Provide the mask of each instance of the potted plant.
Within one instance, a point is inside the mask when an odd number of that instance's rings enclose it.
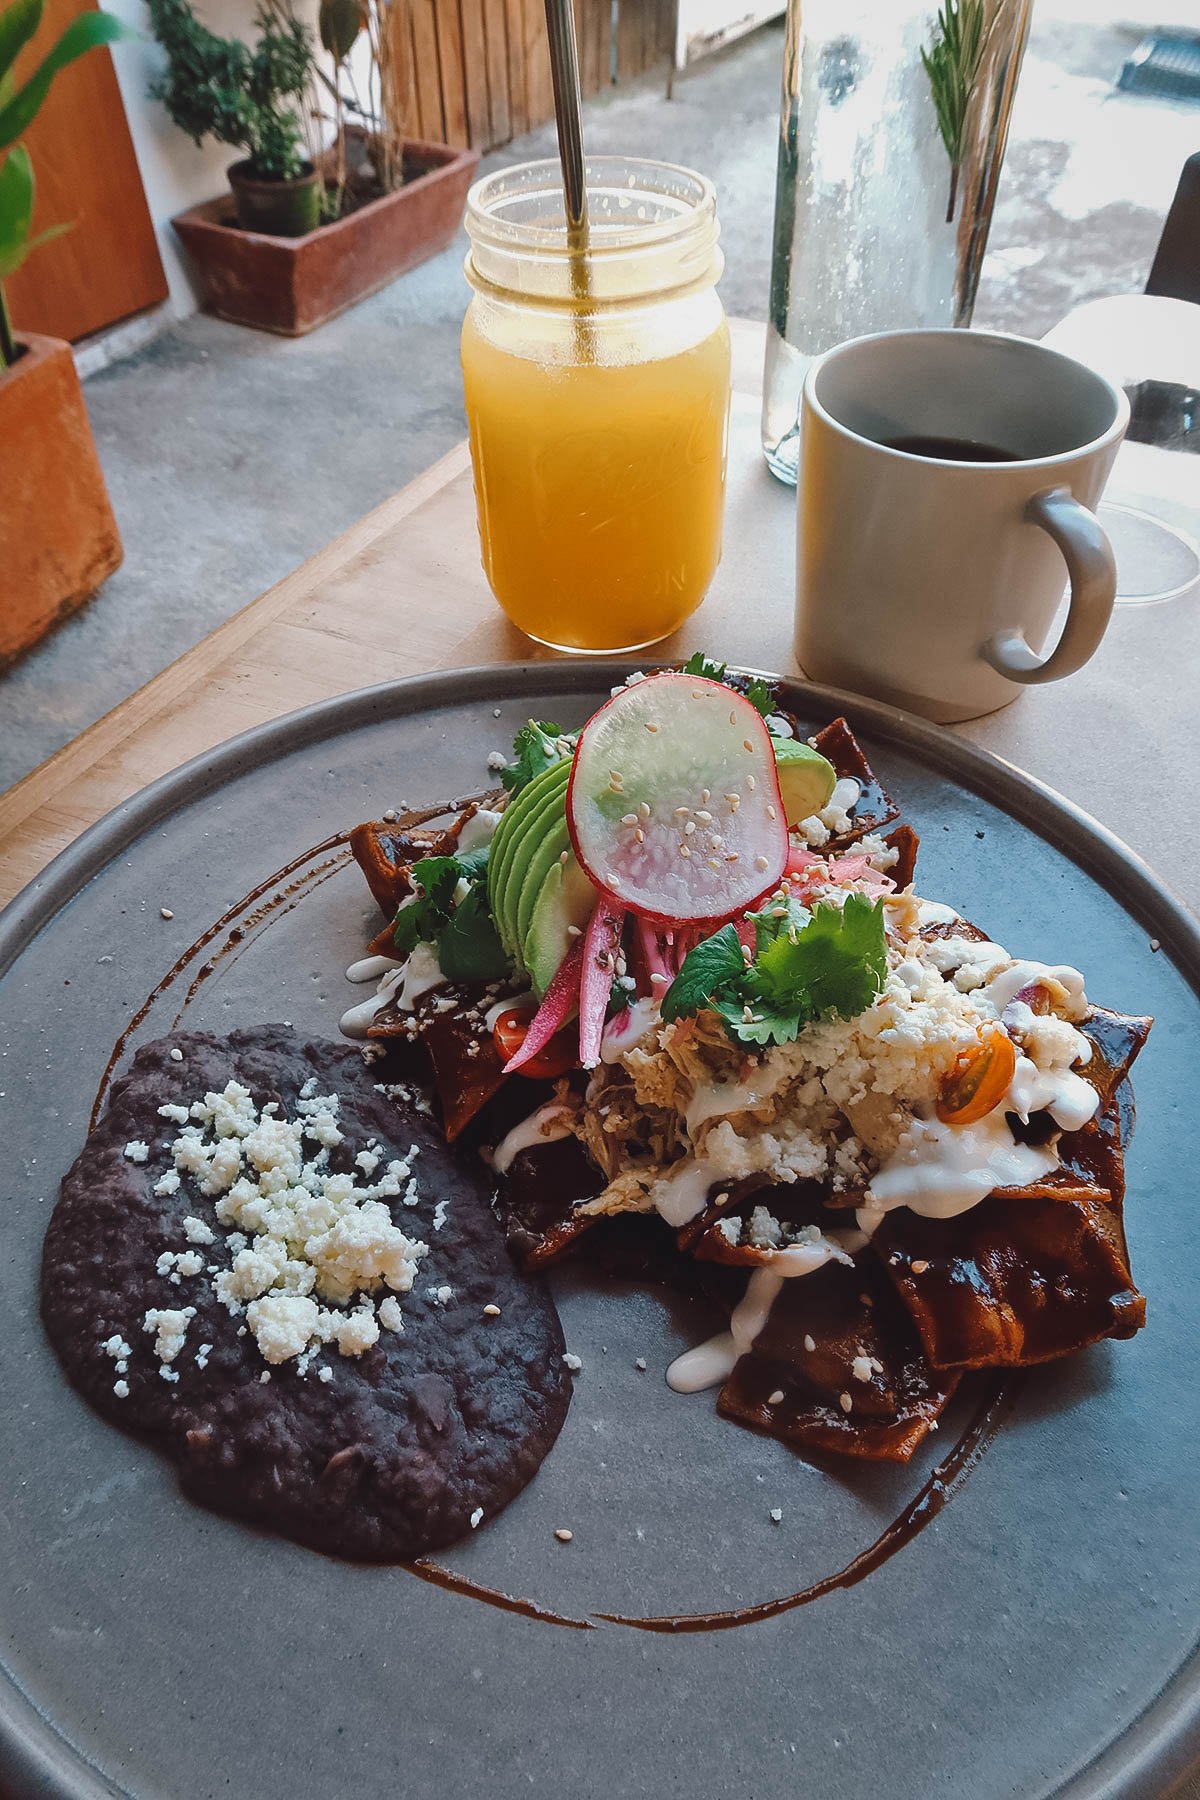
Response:
[[[198,146],[206,135],[247,152],[227,170],[239,225],[246,230],[295,237],[312,230],[319,223],[321,178],[312,161],[305,158],[303,125],[298,108],[314,77],[311,34],[297,18],[262,5],[256,15],[259,36],[253,49],[235,38],[222,38],[203,26],[187,0],[149,0],[151,26],[167,57],[166,73],[150,87],[151,96],[162,101],[171,118]]]
[[[37,113],[56,74],[87,50],[132,34],[112,16],[90,11],[75,17],[20,86],[13,66],[42,23],[42,0],[15,0],[0,10],[0,498],[0,670],[39,640],[57,621],[81,605],[122,561],[122,548],[96,452],[70,345],[59,339],[14,331],[1,286],[40,244],[70,227],[63,223],[32,236],[35,180],[30,154],[18,141]]]
[[[458,228],[478,153],[407,139],[409,0],[320,0],[318,33],[329,67],[320,61],[307,29],[290,11],[291,0],[264,0],[258,16],[260,39],[254,51],[233,41],[215,39],[196,20],[188,0],[150,0],[152,25],[167,54],[168,72],[155,88],[178,124],[250,148],[245,122],[268,97],[275,121],[291,127],[290,149],[299,167],[301,137],[307,134],[317,217],[299,234],[252,220],[223,197],[192,208],[172,221],[200,274],[208,308],[228,320],[291,335],[303,335],[445,246]],[[366,78],[360,92],[350,53],[366,38]],[[265,43],[271,50],[260,68],[276,77],[274,86],[251,80]],[[303,59],[308,73],[302,97],[299,75]],[[229,172],[237,196],[237,166]],[[278,189],[285,177],[269,176]]]

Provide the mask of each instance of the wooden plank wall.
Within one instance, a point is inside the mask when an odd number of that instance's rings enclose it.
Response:
[[[506,143],[554,116],[543,0],[410,0],[414,89],[410,129],[412,136],[485,150]],[[574,0],[582,88],[585,98],[665,63],[673,51],[676,0]]]

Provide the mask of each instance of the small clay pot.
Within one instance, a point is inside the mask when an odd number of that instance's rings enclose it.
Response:
[[[251,163],[246,160],[231,165],[227,173],[235,204],[238,225],[245,230],[273,236],[300,237],[314,230],[319,224],[320,202],[320,181],[318,173],[311,164],[306,164],[301,175],[290,180],[258,178],[251,174]]]

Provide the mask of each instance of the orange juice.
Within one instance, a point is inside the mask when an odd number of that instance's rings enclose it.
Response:
[[[701,602],[720,559],[730,384],[730,339],[716,285],[723,267],[713,186],[692,171],[635,157],[588,158],[586,222],[567,232],[560,166],[550,161],[517,165],[487,176],[468,195],[466,273],[473,292],[462,335],[462,359],[483,565],[497,602],[520,629],[549,646],[573,652],[637,650],[671,634]]]
[[[637,327],[583,333],[585,354],[578,362],[537,354],[536,334],[519,355],[479,330],[469,315],[463,331],[462,356],[484,568],[494,595],[516,625],[542,643],[565,649],[637,649],[672,633],[701,602],[720,559],[729,396],[729,337],[723,317],[698,341],[678,351],[640,356]]]

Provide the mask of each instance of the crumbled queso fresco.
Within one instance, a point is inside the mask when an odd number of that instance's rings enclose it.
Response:
[[[294,1119],[281,1116],[276,1101],[257,1108],[248,1089],[232,1079],[224,1089],[189,1104],[160,1105],[159,1116],[180,1128],[170,1147],[173,1164],[155,1183],[156,1195],[174,1195],[185,1181],[211,1203],[212,1221],[198,1210],[183,1219],[184,1244],[159,1256],[154,1272],[181,1292],[177,1304],[147,1308],[142,1323],[165,1381],[174,1383],[197,1307],[188,1303],[189,1291],[201,1279],[253,1337],[266,1364],[294,1363],[301,1376],[330,1344],[344,1356],[359,1356],[380,1340],[381,1330],[404,1330],[398,1295],[408,1292],[428,1245],[411,1238],[394,1223],[387,1200],[416,1205],[415,1144],[405,1158],[387,1161],[374,1141],[358,1154],[351,1172],[332,1171],[329,1152],[343,1142],[338,1094],[317,1095],[315,1079],[302,1089]],[[101,1345],[123,1379],[134,1351],[116,1335]],[[145,1162],[150,1148],[138,1141],[124,1150],[131,1161]],[[202,1369],[213,1347],[202,1343],[194,1354]],[[316,1370],[323,1383],[333,1378],[328,1362]],[[113,1391],[124,1398],[129,1386],[120,1378]],[[211,1260],[223,1249],[229,1261]]]

